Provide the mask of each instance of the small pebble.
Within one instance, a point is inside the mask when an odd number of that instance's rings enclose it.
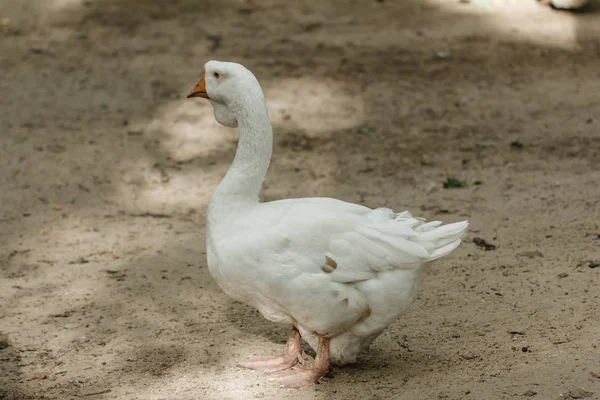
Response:
[[[30,375],[30,379],[33,380],[43,380],[48,378],[48,374],[46,372],[40,371],[36,371],[38,372],[34,372]]]
[[[537,251],[525,251],[527,252],[522,252],[517,254],[517,255],[529,258],[543,257],[543,255],[541,252]]]
[[[436,57],[436,58],[441,59],[446,59],[450,57],[450,53],[447,51],[439,51],[435,53]]]
[[[10,343],[8,339],[8,336],[4,334],[0,334],[0,350],[4,349],[10,346]]]
[[[484,239],[479,237],[475,237],[474,239],[473,237],[473,243],[479,247],[482,248],[487,251],[495,250],[497,246],[493,244],[488,242]]]

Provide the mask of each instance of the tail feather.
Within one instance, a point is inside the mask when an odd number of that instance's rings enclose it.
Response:
[[[459,239],[445,246],[436,249],[430,254],[429,261],[432,261],[439,258],[443,257],[447,255],[457,248],[461,243],[463,239]]]
[[[417,228],[416,231],[419,232],[428,232],[442,225],[442,221],[430,221],[432,222],[425,223]]]
[[[469,224],[467,220],[460,222],[434,227],[434,225],[428,226],[424,232],[422,228],[430,224],[421,225],[421,230],[415,240],[429,251],[429,259],[432,260],[444,256],[448,254],[459,246],[462,238],[466,235],[467,229]]]

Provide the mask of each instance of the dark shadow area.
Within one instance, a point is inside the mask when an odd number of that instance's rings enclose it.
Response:
[[[507,323],[497,314],[517,304],[521,312],[537,313],[525,339],[536,341],[555,307],[544,302],[553,297],[535,287],[578,257],[595,257],[585,233],[594,234],[598,228],[598,192],[600,73],[597,6],[572,16],[572,46],[528,36],[505,36],[488,14],[422,1],[303,1],[293,5],[278,2],[98,0],[53,7],[32,2],[21,25],[17,17],[1,26],[0,65],[9,79],[1,82],[0,119],[0,250],[2,257],[2,328],[14,343],[0,352],[6,383],[0,390],[0,399],[35,399],[41,391],[50,399],[79,398],[83,395],[131,399],[162,395],[177,398],[237,399],[243,389],[254,395],[270,390],[263,376],[235,367],[249,355],[276,352],[286,340],[287,328],[268,323],[257,312],[226,298],[210,278],[205,263],[203,226],[206,199],[232,160],[235,144],[233,134],[209,141],[213,122],[209,105],[183,99],[207,59],[241,61],[259,77],[272,110],[276,147],[263,198],[330,196],[375,207],[407,208],[429,219],[457,220],[465,216],[473,219],[474,233],[500,244],[498,252],[482,252],[469,243],[432,272],[426,307],[418,304],[354,366],[343,368],[316,391],[285,398],[327,398],[341,392],[348,399],[417,393],[420,388],[432,386],[423,398],[459,397],[472,374],[482,374],[469,390],[476,394],[492,381],[498,391],[511,376],[524,362],[537,367],[555,349],[540,339],[527,361],[510,347],[532,346],[505,333]],[[556,300],[566,292],[581,295],[589,304],[568,303],[571,309],[554,331],[586,341],[587,327],[572,333],[572,326],[594,317],[592,299],[582,291],[599,280],[588,267],[569,273],[573,279],[547,284]],[[483,328],[464,329],[446,323],[440,315],[466,320],[476,313]],[[444,190],[441,184],[451,175],[469,182],[467,189]],[[545,254],[546,272],[537,266],[535,257],[514,255],[539,249]],[[359,393],[347,392],[357,382],[376,382]],[[564,254],[551,253],[572,240],[576,243]],[[552,209],[553,218],[540,220],[539,209]],[[49,374],[46,379],[27,379],[36,372]],[[202,141],[187,129],[197,126]],[[526,381],[515,388],[525,393]]]
[[[11,342],[8,338],[8,336],[0,332],[0,399],[5,400],[28,400],[32,398],[24,394],[20,388],[23,378],[19,372],[19,366],[21,362],[21,357],[19,351],[13,347]]]

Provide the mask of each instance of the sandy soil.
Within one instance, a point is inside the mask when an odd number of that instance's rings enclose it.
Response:
[[[0,399],[238,400],[251,399],[513,399],[600,398],[599,316],[600,245],[600,10],[576,14],[557,12],[525,0],[389,0],[251,1],[137,0],[2,0],[0,10],[0,227]],[[241,61],[255,72],[266,91],[276,134],[275,154],[263,198],[330,196],[375,207],[386,206],[449,222],[470,218],[473,227],[463,247],[433,267],[413,308],[374,342],[357,365],[335,369],[335,377],[305,390],[278,390],[264,375],[235,366],[247,356],[277,351],[285,340],[287,328],[269,323],[252,310],[225,297],[207,274],[204,245],[205,206],[209,195],[228,167],[235,148],[236,132],[216,125],[209,104],[183,98],[199,77],[203,63],[209,59]],[[443,189],[443,182],[451,176],[467,182],[467,187]],[[480,237],[497,248],[486,250],[472,241]]]

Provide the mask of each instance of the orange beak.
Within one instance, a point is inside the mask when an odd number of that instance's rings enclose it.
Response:
[[[186,98],[196,97],[200,97],[204,98],[209,99],[209,97],[206,91],[206,85],[204,75],[200,80],[193,88],[189,93]]]

